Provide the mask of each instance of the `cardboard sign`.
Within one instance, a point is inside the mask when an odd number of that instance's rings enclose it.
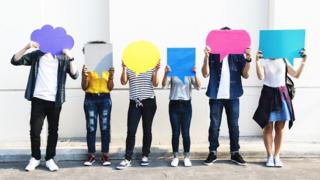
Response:
[[[50,25],[45,25],[40,29],[38,29],[32,32],[31,36],[31,40],[38,43],[40,46],[40,50],[45,53],[50,53],[53,55],[61,55],[63,49],[72,49],[74,45],[74,41],[72,37],[66,33],[65,29],[61,27],[54,28]]]
[[[286,58],[292,65],[294,62],[294,58],[299,58],[300,56],[300,52],[305,46],[305,30],[261,30],[260,33],[259,48],[262,52],[265,59],[269,59]]]
[[[112,45],[110,44],[86,44],[85,47],[85,63],[89,71],[94,72],[96,72],[100,77],[102,76],[102,72],[107,71],[112,67],[113,67],[113,60]]]
[[[171,71],[168,74],[168,76],[177,76],[180,80],[184,82],[186,76],[193,76],[195,75],[193,71],[192,70],[195,66],[196,53],[196,49],[194,48],[167,48],[167,63],[170,67]]]
[[[137,41],[130,44],[124,49],[123,54],[123,61],[126,66],[131,70],[135,72],[137,76],[141,73],[146,72],[149,70],[153,69],[159,62],[160,58],[160,52],[158,48],[153,44],[151,42],[145,41]]]
[[[231,54],[244,54],[246,49],[250,47],[251,43],[251,40],[249,34],[244,30],[212,30],[208,35],[206,39],[206,45],[210,47],[211,49],[211,53],[214,54],[220,54],[220,61],[222,61],[226,55]]]

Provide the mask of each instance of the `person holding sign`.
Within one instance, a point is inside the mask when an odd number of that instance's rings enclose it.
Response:
[[[241,78],[242,77],[246,79],[249,77],[249,73],[251,58],[249,47],[244,47],[241,51],[246,55],[240,54],[230,54],[225,56],[221,62],[219,57],[223,54],[217,54],[214,50],[207,46],[204,51],[205,53],[204,62],[202,68],[202,73],[204,78],[210,77],[206,95],[210,98],[209,102],[210,108],[210,122],[209,135],[208,139],[210,144],[209,149],[209,154],[207,158],[204,162],[205,165],[211,165],[217,160],[217,149],[220,145],[218,140],[223,108],[225,108],[228,123],[230,143],[231,160],[238,165],[246,165],[246,161],[242,157],[239,152],[240,147],[239,142],[239,128],[238,124],[239,116],[239,97],[243,94],[243,90]],[[220,29],[228,32],[231,29],[227,27]],[[236,42],[241,46],[241,42]],[[225,40],[230,42],[229,38]],[[233,33],[231,31],[226,33]],[[228,36],[223,37],[228,38]]]
[[[174,167],[178,166],[179,161],[178,156],[179,158],[179,145],[180,129],[182,132],[184,151],[184,165],[187,167],[193,166],[189,158],[190,154],[190,136],[189,134],[192,115],[191,95],[191,91],[192,85],[199,90],[200,88],[200,82],[197,76],[197,71],[195,66],[192,70],[196,76],[192,77],[184,77],[184,81],[176,76],[168,77],[168,74],[171,70],[169,66],[166,66],[164,76],[162,82],[162,86],[166,87],[170,86],[170,93],[169,100],[170,98],[169,108],[169,112],[170,120],[172,131],[172,140],[173,158],[171,162],[171,166]]]
[[[253,118],[260,126],[263,130],[263,138],[268,157],[267,156],[266,167],[281,167],[284,165],[280,159],[280,155],[283,139],[284,127],[286,122],[289,121],[289,128],[291,128],[295,119],[294,111],[290,97],[286,86],[286,82],[287,72],[291,77],[299,78],[303,70],[307,57],[307,56],[304,50],[301,51],[302,62],[297,70],[294,69],[286,59],[279,58],[275,59],[261,59],[263,56],[263,52],[259,51],[256,56],[256,70],[259,80],[263,80],[263,87],[262,89],[258,107],[255,113]],[[273,142],[275,147],[274,154],[272,150]],[[275,129],[275,136],[273,139],[273,129]]]
[[[114,74],[114,68],[112,67],[108,70],[102,71],[102,75],[101,77],[94,71],[89,72],[87,67],[88,66],[84,65],[82,71],[82,81],[81,85],[83,90],[85,91],[84,110],[86,119],[87,139],[88,153],[88,157],[84,164],[86,166],[92,166],[95,161],[95,150],[96,134],[98,119],[99,118],[101,141],[102,146],[101,147],[102,154],[101,161],[103,166],[107,166],[111,165],[108,154],[109,152],[110,134],[110,121],[112,105],[110,94],[114,86],[113,78]],[[90,44],[99,43],[93,42],[88,44]],[[85,54],[85,49],[83,49],[83,53]]]
[[[20,65],[31,66],[26,90],[25,94],[25,98],[31,102],[30,135],[32,156],[28,164],[25,169],[27,171],[31,171],[40,165],[41,154],[40,149],[40,136],[44,120],[47,116],[48,126],[48,135],[46,153],[46,167],[51,171],[57,171],[59,168],[53,160],[56,153],[56,148],[58,137],[58,131],[59,119],[62,106],[65,100],[65,91],[66,75],[69,74],[71,78],[76,79],[78,76],[78,72],[73,57],[68,49],[62,50],[63,54],[61,55],[54,55],[49,52],[46,53],[39,50],[36,50],[26,54],[25,53],[32,48],[39,48],[39,44],[34,42],[30,42],[21,50],[12,57],[11,62],[14,65]]]
[[[135,137],[139,122],[142,116],[143,137],[142,158],[140,164],[142,166],[149,166],[149,161],[148,156],[150,152],[151,145],[152,139],[152,125],[154,116],[157,108],[155,95],[153,87],[157,87],[159,83],[158,72],[160,68],[160,59],[156,59],[158,61],[158,65],[149,70],[145,72],[141,72],[137,73],[134,69],[129,69],[125,64],[125,60],[129,59],[124,59],[122,65],[121,84],[126,85],[129,81],[129,95],[130,100],[127,119],[127,133],[126,144],[125,157],[116,168],[120,170],[124,169],[130,166],[131,164],[132,157],[135,144]],[[154,59],[144,59],[148,61],[154,60]],[[138,53],[135,51],[130,51],[134,53]],[[139,63],[140,62],[136,62],[138,67]],[[138,47],[144,47],[143,45]],[[130,58],[130,52],[128,57]],[[139,54],[142,56],[144,54]]]

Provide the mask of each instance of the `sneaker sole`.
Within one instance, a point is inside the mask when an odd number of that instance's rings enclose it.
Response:
[[[119,170],[123,170],[131,166],[131,164],[127,165],[129,166],[117,166],[116,169]]]
[[[123,170],[131,166],[129,165],[130,166],[122,167],[116,167],[117,170]]]
[[[232,162],[238,165],[243,166],[247,166],[247,163],[241,163],[234,160],[231,160]]]
[[[213,165],[213,163],[215,163],[217,160],[218,159],[212,161],[212,162],[208,163],[204,162],[203,164],[209,166]]]
[[[35,170],[39,165],[33,169],[25,169],[26,172],[30,172]]]
[[[93,163],[86,163],[85,161],[84,166],[92,166],[93,165],[95,161],[91,162]]]
[[[150,163],[140,163],[141,166],[149,166]]]
[[[47,169],[51,172],[56,172],[60,169],[53,169],[55,170],[48,169],[50,168],[46,166]]]
[[[266,164],[265,166],[268,167],[275,167],[274,163],[273,165],[271,164]]]
[[[111,164],[111,162],[106,162],[101,164],[104,166],[110,166]]]

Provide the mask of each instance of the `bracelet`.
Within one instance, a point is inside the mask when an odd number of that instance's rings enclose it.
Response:
[[[250,63],[252,61],[251,57],[250,59],[245,59],[246,62]]]

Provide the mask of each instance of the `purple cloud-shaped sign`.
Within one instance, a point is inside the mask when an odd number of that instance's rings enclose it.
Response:
[[[38,43],[40,46],[40,50],[45,53],[50,53],[53,55],[61,55],[63,49],[72,49],[74,45],[74,41],[72,37],[66,33],[65,29],[61,27],[54,28],[50,25],[45,25],[40,29],[38,29],[32,32],[31,36],[31,40]]]

